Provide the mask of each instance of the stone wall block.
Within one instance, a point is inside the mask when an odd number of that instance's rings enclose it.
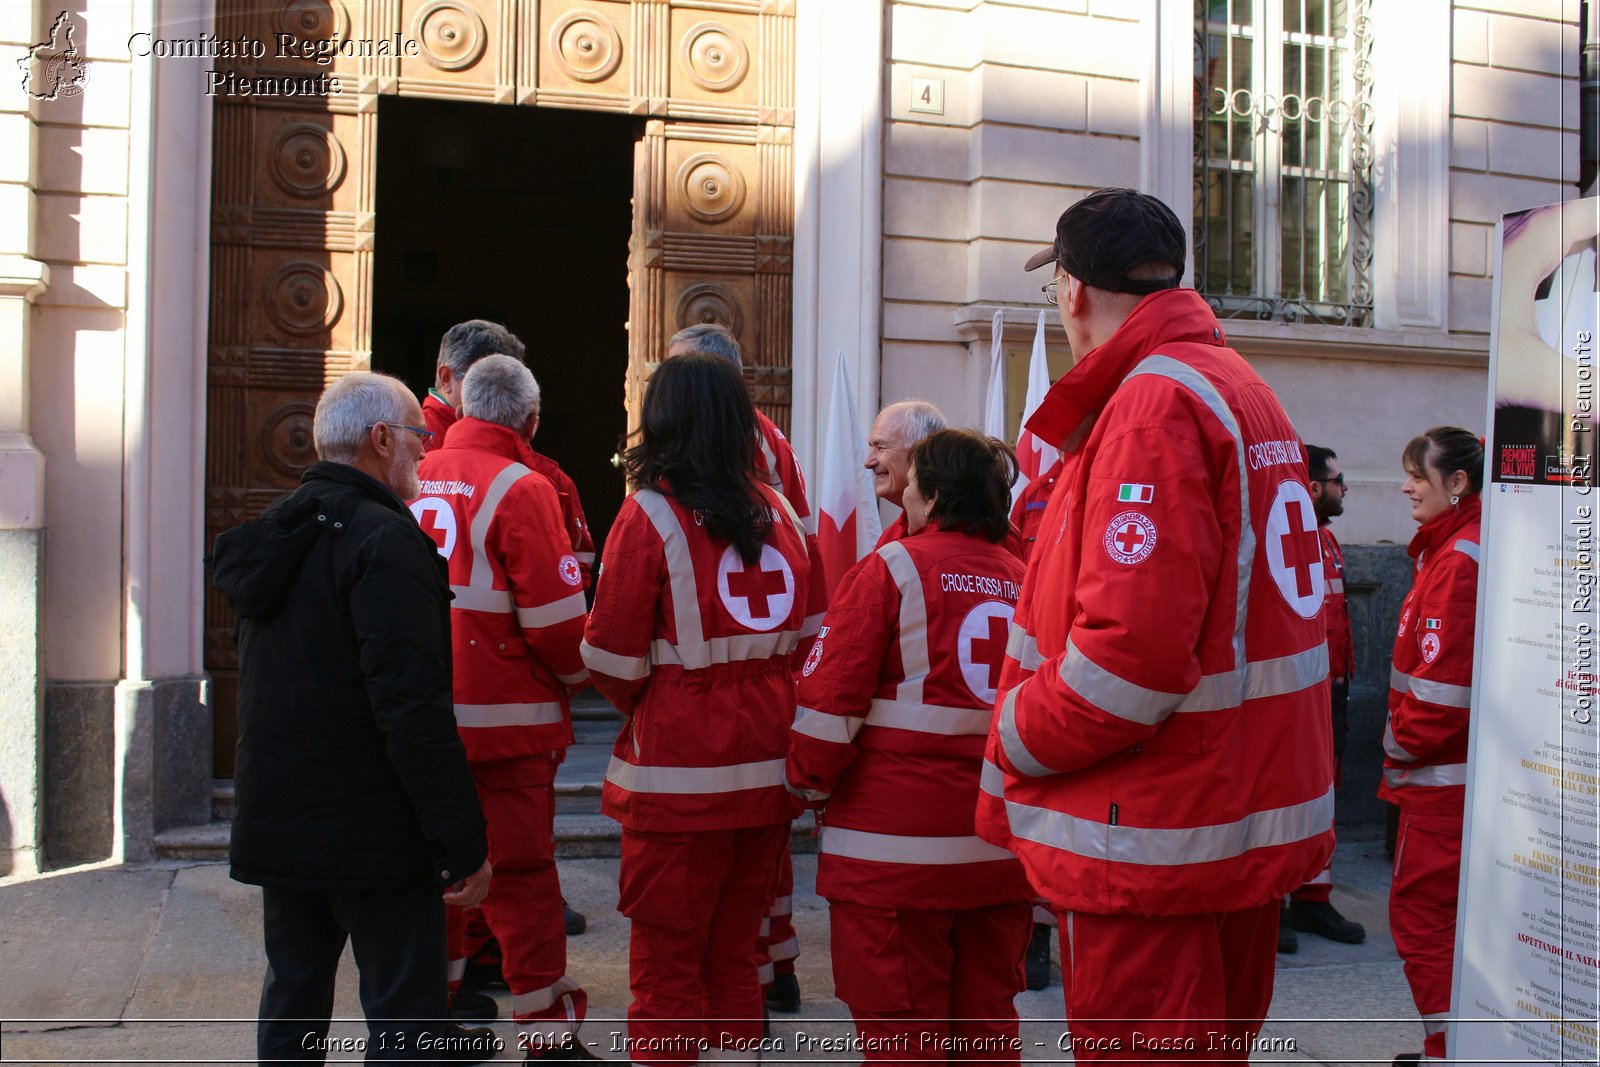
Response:
[[[213,727],[209,704],[209,687],[202,677],[158,680],[153,687],[155,723],[155,830],[208,823],[211,817]]]
[[[1457,118],[1451,122],[1451,167],[1480,171],[1488,169],[1488,135],[1489,123],[1477,120]]]
[[[43,126],[39,130],[39,163],[36,190],[47,193],[127,195],[128,187],[129,134],[122,129]]]
[[[886,176],[902,176],[965,180],[970,177],[969,150],[970,133],[965,129],[900,121],[888,123],[887,128],[884,169]]]
[[[37,529],[0,529],[0,604],[0,718],[0,875],[33,873],[40,868],[44,820],[40,802],[44,776],[39,707],[42,682],[41,626],[42,622],[41,578],[43,567],[44,531]]]
[[[1086,128],[1088,80],[1081,75],[1053,71],[985,64],[973,73],[972,90],[975,95],[972,111],[975,121],[1006,123],[1039,127],[1052,130],[1081,130]]]
[[[47,686],[44,695],[44,721],[46,855],[50,866],[58,867],[107,859],[113,854],[114,760],[114,684],[54,684]]]
[[[1576,24],[1553,22],[1502,15],[1488,15],[1489,61],[1494,67],[1521,69],[1549,74],[1563,72],[1576,75],[1579,53],[1579,33]]]
[[[960,303],[965,299],[966,267],[966,242],[953,240],[945,241],[889,237],[885,239],[883,255],[883,295],[885,300],[900,300]]]
[[[127,259],[128,204],[126,198],[118,196],[85,196],[41,194],[36,197],[38,223],[36,257],[49,262],[125,264]]]
[[[1452,50],[1454,59],[1458,62],[1487,65],[1489,61],[1489,15],[1480,11],[1458,9],[1453,14]]]
[[[1483,277],[1489,276],[1492,265],[1490,248],[1495,231],[1492,227],[1476,224],[1452,223],[1450,227],[1450,273]]]
[[[1092,189],[1107,186],[1138,186],[1141,161],[1140,143],[1136,140],[994,125],[984,121],[973,130],[973,156],[976,167],[975,178],[991,178]]]
[[[963,69],[969,69],[979,61],[975,16],[968,11],[896,3],[891,5],[887,60],[891,62],[907,62]]]
[[[1493,172],[1576,183],[1579,164],[1579,145],[1577,132],[1494,123],[1488,127],[1489,170]]]
[[[1457,115],[1559,128],[1563,121],[1563,114],[1572,110],[1576,105],[1577,85],[1575,80],[1529,72],[1456,64],[1453,68],[1453,109]],[[1548,69],[1560,71],[1560,65]]]
[[[965,236],[969,229],[967,194],[967,184],[958,182],[889,178],[884,183],[884,232],[886,236],[921,237],[936,239]]]
[[[1139,137],[1143,129],[1145,100],[1143,85],[1138,81],[1127,82],[1096,80],[1090,84],[1088,94],[1088,130],[1093,133],[1112,134],[1127,137]]]
[[[1493,284],[1492,279],[1452,275],[1449,280],[1450,330],[1486,333],[1490,330],[1493,295]]]

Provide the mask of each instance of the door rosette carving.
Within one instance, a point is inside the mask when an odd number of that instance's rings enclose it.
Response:
[[[700,87],[713,92],[726,92],[736,87],[744,80],[749,68],[749,53],[745,45],[733,29],[717,22],[704,22],[691,27],[682,38],[681,53],[688,76]]]
[[[339,186],[346,172],[346,159],[344,151],[331,131],[311,123],[295,123],[280,130],[274,138],[270,149],[271,173],[274,180],[286,193],[301,198],[315,198],[331,192]]]
[[[318,264],[301,260],[284,264],[268,278],[265,288],[265,309],[274,322],[287,332],[303,335],[329,328],[337,321],[342,311],[342,290],[333,274]]]
[[[730,330],[736,337],[742,336],[743,318],[737,299],[727,287],[714,283],[701,283],[686,289],[679,297],[675,311],[678,329],[704,324],[720,324]]]
[[[414,20],[412,34],[419,44],[423,58],[431,65],[440,70],[456,71],[471,67],[483,55],[487,44],[487,29],[478,14],[457,0],[433,0],[418,11]]]
[[[621,39],[614,27],[602,16],[592,12],[580,10],[570,12],[555,22],[550,31],[551,48],[555,60],[567,75],[579,81],[592,83],[605,80],[615,73],[621,63],[623,47]]]
[[[745,180],[738,167],[725,157],[715,153],[701,153],[686,159],[679,168],[674,182],[682,194],[683,207],[697,220],[707,223],[720,223],[734,216],[744,204],[747,192]]]

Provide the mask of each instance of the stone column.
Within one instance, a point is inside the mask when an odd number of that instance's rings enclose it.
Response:
[[[34,873],[39,869],[42,841],[43,690],[42,637],[43,519],[44,458],[29,437],[28,327],[33,301],[48,287],[49,267],[22,254],[0,255],[0,589],[7,591],[0,599],[0,761],[0,875]]]

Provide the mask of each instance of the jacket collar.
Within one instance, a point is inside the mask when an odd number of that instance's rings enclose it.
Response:
[[[352,488],[394,510],[409,514],[409,509],[388,487],[355,467],[341,463],[318,461],[309,466],[302,475],[301,485],[311,485],[317,482],[331,482]]]
[[[1223,346],[1227,341],[1209,305],[1194,289],[1172,289],[1146,295],[1107,341],[1081,357],[1076,366],[1053,385],[1026,425],[1029,432],[1065,451],[1075,451],[1086,437],[1088,430],[1127,375],[1159,345],[1178,342]]]
[[[470,417],[463,417],[450,427],[444,447],[450,449],[463,449],[489,453],[518,462],[531,468],[535,466],[536,460],[529,444],[515,431],[507,427]]]
[[[1449,509],[1420,526],[1408,546],[1408,555],[1421,561],[1424,553],[1446,544],[1466,527],[1478,522],[1481,517],[1481,492],[1464,497],[1457,506]]]

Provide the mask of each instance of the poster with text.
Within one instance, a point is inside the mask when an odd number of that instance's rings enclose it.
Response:
[[[1587,198],[1505,215],[1499,230],[1490,379],[1491,394],[1474,686],[1450,1054],[1480,1063],[1595,1063],[1600,1044],[1600,709],[1596,707],[1596,529],[1600,497],[1594,490],[1597,298],[1595,237],[1600,228],[1600,200]]]

